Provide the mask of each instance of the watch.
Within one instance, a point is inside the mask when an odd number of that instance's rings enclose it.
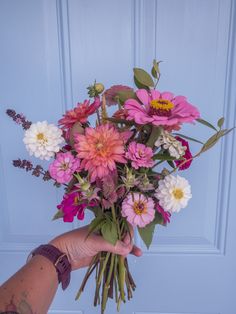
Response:
[[[58,280],[62,285],[62,289],[65,290],[68,286],[70,282],[71,265],[66,254],[61,252],[59,249],[54,246],[50,244],[44,244],[46,245],[41,245],[32,251],[27,259],[27,263],[33,256],[37,255],[41,255],[45,257],[51,261],[55,267],[58,275]]]

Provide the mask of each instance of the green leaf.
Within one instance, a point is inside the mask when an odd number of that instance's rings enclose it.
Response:
[[[228,130],[227,129],[223,129],[225,130],[222,130],[218,132],[208,139],[204,145],[203,146],[201,150],[201,152],[205,152],[211,148],[217,143],[220,138],[226,134],[227,134]]]
[[[64,213],[60,210],[58,211],[57,212],[53,217],[52,219],[53,221],[61,218],[64,216]]]
[[[158,212],[156,211],[155,215],[155,219],[154,220],[155,224],[159,224],[165,226],[166,224],[164,222],[162,215]]]
[[[218,131],[212,124],[205,120],[200,118],[199,118],[195,120],[202,124],[216,131]]]
[[[166,161],[164,160],[168,161],[172,161],[177,159],[176,158],[168,155],[160,154],[155,154],[153,157],[154,160],[161,160]]]
[[[146,146],[148,146],[152,148],[153,148],[154,145],[156,141],[160,135],[162,130],[162,128],[160,127],[153,126],[152,129],[151,133],[148,140],[146,144]]]
[[[102,227],[104,223],[105,225],[106,220],[104,216],[99,216],[95,218],[91,221],[91,222],[89,226],[89,231],[86,238],[87,238],[94,232],[99,231]]]
[[[144,89],[149,90],[149,87],[146,86],[142,84],[137,80],[135,76],[134,77],[134,82],[137,88],[140,89]]]
[[[134,75],[137,81],[143,85],[149,87],[154,87],[154,83],[152,77],[144,70],[140,68],[134,68],[133,71],[134,71]]]
[[[232,128],[226,130],[223,136],[227,135],[229,133],[235,129],[236,127],[232,127]]]
[[[139,234],[148,249],[150,246],[152,241],[155,228],[156,223],[155,222],[155,218],[154,221],[153,221],[149,224],[143,228],[138,227],[138,230]]]
[[[170,166],[174,169],[175,167],[174,163],[172,162],[174,161],[169,160],[167,161]]]
[[[219,119],[217,123],[218,126],[221,130],[222,125],[223,126],[225,119],[224,117],[223,117]]]
[[[117,228],[115,222],[107,220],[103,225],[101,229],[102,235],[104,239],[113,245],[115,245],[118,239]]]
[[[174,133],[174,135],[179,136],[188,140],[196,142],[200,144],[205,144],[199,140],[196,139],[179,133]]]
[[[132,90],[129,90],[125,91],[121,91],[117,93],[117,95],[120,101],[123,103],[128,99],[135,99],[136,97],[136,95],[134,91]]]

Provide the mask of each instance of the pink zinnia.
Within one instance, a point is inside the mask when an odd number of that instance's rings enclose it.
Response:
[[[154,161],[152,160],[153,154],[153,152],[151,148],[146,146],[143,144],[137,143],[133,141],[133,142],[130,143],[128,147],[128,150],[125,155],[127,159],[131,160],[131,165],[136,169],[140,168],[141,167],[147,167],[145,168],[151,167],[154,165]]]
[[[126,163],[125,154],[125,150],[124,145],[133,133],[129,131],[119,132],[113,125],[106,123],[108,124],[101,125],[94,128],[86,128],[84,135],[80,134],[75,134],[75,148],[78,153],[79,158],[83,159],[81,163],[81,168],[87,170],[90,176],[90,181],[93,182],[98,178],[102,179],[104,177],[110,174],[114,170],[116,170],[116,163]]]
[[[63,199],[60,205],[57,206],[58,209],[64,213],[63,218],[64,222],[73,222],[75,215],[79,220],[83,220],[84,218],[84,210],[86,206],[86,204],[80,204],[79,201],[80,197],[80,193],[78,192],[71,192],[73,193],[65,194],[63,197]]]
[[[168,223],[167,222],[169,223],[170,221],[171,213],[168,213],[170,212],[164,210],[159,204],[159,202],[156,206],[156,210],[160,213],[163,219],[164,224]]]
[[[153,125],[160,126],[158,125],[169,126],[174,125],[186,122],[192,122],[197,119],[200,115],[198,109],[192,105],[187,102],[186,97],[182,96],[175,96],[170,92],[165,92],[161,93],[156,90],[151,90],[149,94],[145,89],[140,89],[135,92],[138,100],[134,99],[129,99],[125,101],[124,108],[128,110],[128,120],[133,120],[137,123],[143,125],[141,124],[152,123]]]
[[[52,178],[56,180],[59,183],[67,183],[72,179],[73,175],[74,172],[79,169],[80,164],[80,160],[79,159],[74,157],[70,152],[65,152],[67,153],[57,153],[56,158],[50,165],[49,168],[49,172]]]
[[[178,166],[182,163],[184,164],[177,169],[182,170],[184,170],[189,168],[193,160],[192,157],[191,151],[190,151],[188,142],[182,138],[178,136],[174,137],[180,142],[181,142],[182,146],[186,147],[185,153],[182,157],[184,160],[177,160],[174,161],[176,165],[177,166]],[[184,161],[185,160],[189,160],[187,162],[183,163]]]
[[[97,96],[92,104],[90,104],[90,100],[86,100],[82,103],[78,103],[76,108],[73,109],[66,112],[63,116],[63,118],[58,121],[59,126],[63,126],[62,127],[63,130],[67,131],[73,127],[73,126],[76,122],[80,122],[82,124],[87,122],[88,118],[88,116],[92,114],[98,109],[100,105],[100,100]]]
[[[155,218],[154,202],[152,198],[144,196],[143,194],[137,193],[130,193],[124,200],[122,204],[122,208],[121,213],[123,217],[126,217],[127,221],[133,226],[145,227],[148,224]]]

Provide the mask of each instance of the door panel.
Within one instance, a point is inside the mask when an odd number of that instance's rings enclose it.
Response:
[[[28,253],[32,248],[67,230],[77,227],[78,223],[64,224],[60,221],[52,222],[51,218],[63,192],[40,180],[12,167],[11,159],[28,158],[22,142],[23,132],[3,114],[6,109],[11,108],[24,113],[28,119],[35,121],[45,119],[51,122],[57,121],[63,112],[86,98],[86,87],[96,79],[107,87],[113,84],[132,84],[132,67],[137,66],[149,69],[153,58],[164,61],[160,64],[162,75],[158,89],[186,95],[191,102],[199,107],[203,118],[214,123],[222,115],[226,116],[227,127],[235,125],[236,117],[236,94],[234,84],[236,78],[235,45],[236,10],[235,0],[99,0],[39,0],[0,0],[0,87],[1,120],[0,127],[0,189],[1,193],[0,246],[1,264],[0,283],[23,264]],[[177,215],[173,215],[167,228],[158,225],[150,249],[146,250],[138,236],[134,240],[145,250],[141,259],[130,257],[130,266],[138,285],[133,300],[122,306],[121,313],[146,314],[235,314],[234,294],[236,281],[235,262],[236,231],[234,226],[236,195],[235,138],[233,133],[213,149],[194,162],[188,173],[180,173],[189,180],[192,186],[193,197],[188,206]],[[79,302],[75,302],[74,298],[85,271],[81,270],[73,274],[71,286],[64,292],[59,290],[49,313],[100,313],[92,305],[94,286],[93,279],[89,282],[86,291]],[[184,126],[184,131],[205,140],[209,134],[204,126]],[[110,302],[106,313],[115,313],[115,306]],[[197,152],[198,146],[191,144],[193,152]],[[86,223],[92,217],[87,214]]]

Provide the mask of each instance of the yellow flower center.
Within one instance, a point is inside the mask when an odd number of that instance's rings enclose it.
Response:
[[[162,99],[155,99],[150,102],[150,104],[153,109],[157,109],[166,110],[168,111],[174,108],[174,104],[168,100]]]
[[[38,133],[37,136],[37,140],[44,141],[42,142],[47,142],[47,140],[44,135],[43,133]]]
[[[100,151],[100,149],[101,151],[103,147],[103,143],[99,142],[96,144],[96,149]]]
[[[133,207],[134,210],[137,215],[141,215],[147,212],[147,207],[145,203],[141,201],[135,201]]]
[[[99,139],[95,145],[96,153],[99,156],[103,158],[107,156],[109,151],[109,145],[103,140],[105,139]]]
[[[174,189],[172,193],[174,197],[178,200],[181,200],[179,199],[183,198],[184,194],[182,190],[178,188],[177,188],[175,189]]]

